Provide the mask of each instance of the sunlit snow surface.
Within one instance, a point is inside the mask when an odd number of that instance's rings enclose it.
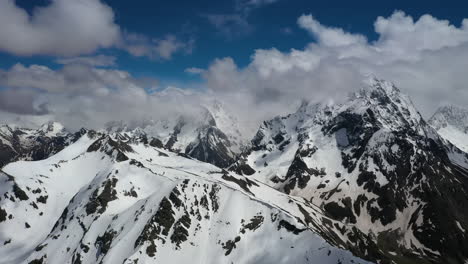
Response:
[[[310,219],[321,221],[321,213],[301,200],[294,199],[267,186],[224,171],[212,165],[189,159],[167,151],[138,143],[128,144],[133,150],[125,152],[128,160],[118,161],[118,150],[103,146],[97,151],[88,151],[98,136],[84,135],[81,139],[47,160],[31,162],[22,161],[9,164],[0,175],[0,207],[5,213],[5,219],[0,218],[0,263],[27,263],[36,259],[40,263],[113,263],[339,263],[366,263],[345,251],[329,245],[316,232]],[[301,214],[300,207],[307,212]]]

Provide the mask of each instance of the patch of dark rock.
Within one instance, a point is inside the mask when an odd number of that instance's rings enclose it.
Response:
[[[131,165],[132,165],[136,166],[140,168],[144,168],[144,165],[140,162],[134,159],[131,159],[129,163]]]
[[[356,223],[356,218],[353,213],[351,208],[351,198],[348,197],[342,200],[342,202],[345,205],[341,207],[338,203],[334,202],[327,203],[324,207],[325,210],[330,217],[337,220],[341,221],[345,219],[346,218],[348,218],[349,222],[352,223]]]
[[[354,210],[358,217],[360,214],[360,210],[364,205],[364,204],[368,199],[365,195],[361,194],[360,194],[354,202],[353,206]]]
[[[4,209],[0,207],[0,222],[6,221],[8,213]]]
[[[29,262],[28,264],[43,264],[44,262],[44,256],[43,256],[39,259],[35,259]]]
[[[327,187],[325,186],[327,185],[322,183],[318,185],[317,188],[317,189],[321,189]]]
[[[48,196],[46,195],[44,196],[39,196],[36,200],[37,202],[45,204],[47,203]]]
[[[177,248],[180,248],[180,244],[188,239],[189,234],[188,231],[189,227],[190,229],[191,221],[190,217],[187,212],[185,212],[185,214],[179,219],[177,221],[174,225],[174,229],[173,233],[170,238],[172,243],[175,244]]]
[[[179,198],[181,195],[180,191],[176,188],[174,188],[170,194],[169,197],[169,199],[176,208],[180,208],[182,206],[182,202],[180,198]]]
[[[101,214],[105,211],[109,202],[117,199],[117,193],[115,189],[118,180],[115,178],[107,180],[103,183],[104,187],[101,193],[98,195],[99,189],[96,189],[91,196],[90,200],[86,206],[86,211],[88,215],[97,212]]]
[[[98,253],[99,252],[102,254],[106,255],[110,249],[114,238],[117,234],[117,231],[111,230],[107,230],[102,236],[98,236],[94,244],[98,249]],[[87,251],[86,249],[85,254]],[[84,246],[88,247],[85,245],[84,245]]]
[[[237,184],[239,186],[245,191],[253,195],[254,194],[250,191],[249,187],[253,185],[258,186],[259,186],[258,184],[246,178],[241,180],[227,174],[226,174],[222,176],[222,180],[223,179],[227,181],[233,182]]]
[[[221,188],[221,187],[217,186],[219,185],[213,184],[210,191],[209,195],[211,202],[213,212],[217,212],[219,208],[219,203],[217,194]]]
[[[147,223],[143,229],[142,233],[140,235],[137,239],[134,246],[135,248],[142,245],[147,240],[151,245],[147,247],[146,252],[148,256],[153,257],[156,250],[156,246],[154,242],[157,238],[158,239],[165,242],[164,238],[161,237],[161,235],[166,236],[168,235],[169,231],[174,224],[175,220],[171,202],[165,197],[164,197],[161,202],[158,210]]]
[[[236,248],[236,243],[240,241],[241,240],[240,236],[238,236],[233,240],[228,240],[226,243],[222,244],[223,249],[227,250],[226,251],[225,256],[227,256],[231,253],[234,248]]]
[[[277,135],[273,137],[273,139],[275,143],[275,144],[279,144],[280,143],[285,139],[283,135],[281,133],[277,134]]]
[[[129,191],[124,191],[124,196],[128,196],[137,198],[138,196],[138,195],[133,186],[132,187]]]
[[[65,228],[65,224],[64,226],[68,213],[68,206],[66,206],[60,217],[56,222],[54,225],[54,226],[52,230],[53,232],[60,224],[61,221],[62,223],[61,231],[62,230]]]
[[[310,215],[300,204],[297,204],[298,208],[303,215],[306,223],[309,224],[314,224],[313,218]]]
[[[38,207],[36,203],[35,202],[31,202],[30,204],[34,209],[38,209]]]
[[[117,162],[121,162],[125,161],[129,159],[125,154],[119,151],[117,154],[116,159]]]
[[[42,245],[38,245],[35,249],[36,252],[37,250],[37,252],[42,250],[43,248],[47,246],[47,244],[40,244]]]
[[[282,229],[280,228],[285,228],[288,232],[292,232],[293,234],[297,235],[302,232],[306,230],[307,229],[300,229],[295,226],[284,220],[280,220],[279,224],[278,225],[278,230]]]
[[[15,197],[21,200],[28,200],[29,198],[23,190],[15,183],[14,182],[13,189],[13,190]]]
[[[81,258],[81,254],[79,253],[75,253],[72,258],[72,264],[80,264],[82,263]]]
[[[170,156],[165,153],[160,151],[158,152],[158,156],[164,157],[168,157]]]
[[[285,181],[285,179],[283,179],[276,175],[277,176],[272,177],[270,180],[274,183],[280,183]]]
[[[26,221],[25,223],[25,227],[29,229],[31,227]]]
[[[256,171],[250,166],[244,162],[239,162],[239,163],[234,165],[229,169],[232,171],[236,172],[237,174],[251,176],[249,175],[253,175]]]
[[[88,252],[90,248],[89,247],[89,246],[82,243],[81,242],[80,247],[86,254]]]
[[[241,233],[245,233],[245,230],[249,230],[254,231],[259,228],[262,224],[264,220],[264,217],[260,215],[257,215],[252,218],[248,224],[244,225],[240,231]]]
[[[103,143],[103,138],[101,138],[99,139],[94,142],[88,147],[87,152],[93,152],[98,151],[101,147]]]
[[[156,138],[152,138],[152,139],[149,143],[150,146],[159,148],[163,148],[164,146],[161,140],[160,140]]]

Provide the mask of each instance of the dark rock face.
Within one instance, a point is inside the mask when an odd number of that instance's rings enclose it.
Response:
[[[188,146],[185,151],[186,154],[198,160],[213,164],[224,169],[235,162],[235,154],[230,150],[231,144],[229,140],[225,134],[220,130],[213,126],[204,128],[201,132],[200,130],[197,140]]]
[[[121,162],[129,160],[129,159],[125,153],[134,151],[128,143],[131,139],[123,137],[118,134],[114,137],[109,135],[103,135],[94,142],[88,147],[87,152],[92,152],[99,151],[103,152],[112,157],[115,158],[116,161]]]

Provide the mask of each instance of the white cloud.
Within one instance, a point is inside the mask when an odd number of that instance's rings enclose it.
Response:
[[[102,48],[120,48],[127,51],[135,56],[147,56],[154,58],[170,59],[177,52],[191,53],[194,45],[194,38],[184,41],[170,34],[163,38],[153,38],[135,33],[124,33],[120,26],[116,24],[113,9],[99,0],[52,0],[48,6],[35,8],[31,15],[16,5],[14,0],[1,0],[0,5],[0,51],[22,56],[41,55],[48,55],[64,57],[70,57],[90,54]],[[78,59],[94,66],[102,66],[102,62],[93,61],[88,57]],[[107,61],[105,67],[113,62]]]
[[[13,67],[0,73],[0,120],[12,122],[22,125],[29,125],[49,119],[61,122],[69,129],[74,130],[83,127],[100,129],[109,121],[122,120],[126,122],[142,122],[146,120],[170,116],[179,111],[190,113],[192,108],[207,98],[206,95],[194,91],[190,92],[181,92],[174,88],[156,92],[155,80],[134,78],[130,73],[121,70],[99,69],[82,64],[74,64],[66,65],[56,71],[45,66],[34,65],[26,66],[18,64]]]
[[[298,20],[299,26],[305,29],[313,35],[318,39],[319,43],[325,46],[333,46],[331,47],[345,46],[357,44],[362,44],[367,41],[365,37],[361,35],[356,35],[345,32],[340,28],[326,27],[321,24],[310,15],[302,15]]]
[[[286,53],[273,48],[267,50],[261,49],[254,52],[251,63],[243,68],[238,68],[232,59],[215,60],[204,75],[209,88],[216,92],[233,94],[241,92],[252,99],[251,111],[261,104],[280,104],[279,110],[288,109],[294,101],[298,101],[303,98],[316,101],[341,100],[348,93],[362,87],[361,81],[364,75],[371,74],[394,82],[410,95],[426,117],[430,115],[440,103],[466,104],[468,100],[468,76],[466,72],[468,65],[468,19],[463,20],[462,25],[457,27],[444,20],[440,20],[429,15],[425,15],[416,20],[400,11],[387,18],[379,17],[375,23],[375,31],[380,35],[376,41],[370,42],[362,35],[350,33],[340,28],[323,25],[310,15],[303,15],[298,20],[298,25],[313,35],[316,40],[302,50],[293,49]]]
[[[92,52],[99,48],[107,48],[112,46],[118,40],[120,31],[119,26],[114,23],[114,14],[111,8],[97,0],[58,0],[52,1],[47,7],[36,8],[31,16],[23,9],[17,7],[14,0],[2,0],[0,4],[0,50],[19,55],[29,55],[42,54],[64,56],[73,56]]]
[[[17,64],[6,71],[0,71],[0,86],[3,87],[21,89],[34,89],[52,93],[56,93],[67,92],[76,94],[81,93],[88,93],[107,94],[117,87],[123,88],[127,86],[134,86],[135,81],[128,72],[117,70],[110,70],[98,69],[82,64],[69,64],[58,70],[53,70],[45,66],[37,65],[31,65],[27,67],[21,64]]]
[[[68,64],[82,64],[91,66],[96,67],[101,67],[116,66],[116,62],[117,58],[113,56],[99,55],[95,56],[84,56],[80,57],[62,58],[55,60],[56,63],[65,65]]]

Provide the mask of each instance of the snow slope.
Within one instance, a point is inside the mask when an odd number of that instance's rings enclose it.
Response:
[[[265,185],[231,173],[209,164],[193,160],[161,148],[153,147],[138,138],[119,133],[107,134],[90,131],[74,143],[50,158],[39,161],[21,161],[8,164],[0,174],[0,244],[0,263],[242,263],[366,263],[345,250],[333,246],[323,238],[318,223],[328,218],[317,209],[301,199],[292,198]],[[340,223],[333,220],[327,220],[339,227]]]

